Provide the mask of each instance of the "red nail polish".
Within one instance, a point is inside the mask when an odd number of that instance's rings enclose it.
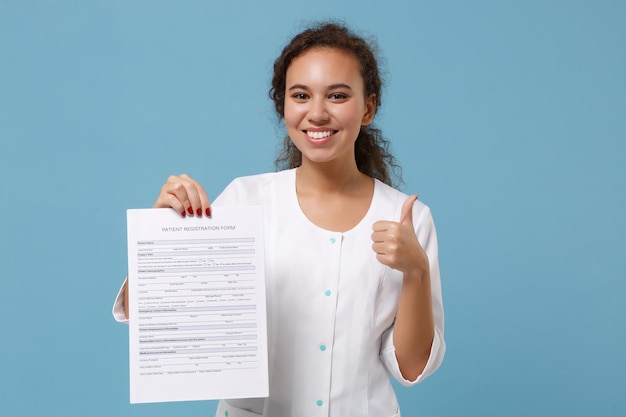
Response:
[[[211,210],[212,209],[208,208],[206,210],[206,215],[207,217],[211,217]]]
[[[191,206],[187,208],[187,211],[189,215],[193,215],[193,210]]]
[[[200,208],[198,208],[196,212],[197,212],[197,216],[200,217],[202,216],[202,209]]]
[[[183,218],[186,217],[186,214],[184,210],[181,212],[181,215]]]

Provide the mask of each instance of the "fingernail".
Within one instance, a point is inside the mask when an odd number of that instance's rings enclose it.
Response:
[[[184,210],[181,212],[181,215],[183,218],[186,217],[186,214]]]
[[[189,215],[193,215],[193,210],[191,206],[187,208],[187,211]]]
[[[206,210],[206,215],[207,217],[211,217],[211,210],[212,209],[208,208]]]
[[[202,212],[201,208],[198,208],[196,212],[197,212],[197,216],[200,217],[202,216]]]

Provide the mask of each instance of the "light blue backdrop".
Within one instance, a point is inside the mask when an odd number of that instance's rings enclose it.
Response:
[[[271,65],[284,43],[306,22],[321,18],[340,18],[363,33],[378,37],[387,68],[388,87],[379,120],[404,168],[404,191],[417,193],[432,208],[438,228],[446,315],[447,356],[440,371],[415,389],[398,388],[403,416],[625,416],[626,270],[626,4],[622,1],[257,1],[0,1],[0,315],[0,416],[210,416],[215,402],[128,405],[127,327],[114,323],[109,310],[126,268],[125,209],[151,206],[168,174],[187,172],[201,181],[213,197],[234,177],[271,170],[280,131],[267,96]]]

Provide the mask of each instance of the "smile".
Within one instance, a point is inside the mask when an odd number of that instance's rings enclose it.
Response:
[[[307,135],[308,136],[313,139],[322,139],[327,137],[330,136],[336,132],[334,131],[320,131],[316,132],[312,131],[305,131]]]

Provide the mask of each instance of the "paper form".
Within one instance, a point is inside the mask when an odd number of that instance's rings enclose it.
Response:
[[[213,207],[213,218],[182,217],[171,209],[137,209],[127,211],[128,237],[129,293],[130,402],[134,403],[264,397],[268,396],[267,344],[263,220],[262,207]]]

